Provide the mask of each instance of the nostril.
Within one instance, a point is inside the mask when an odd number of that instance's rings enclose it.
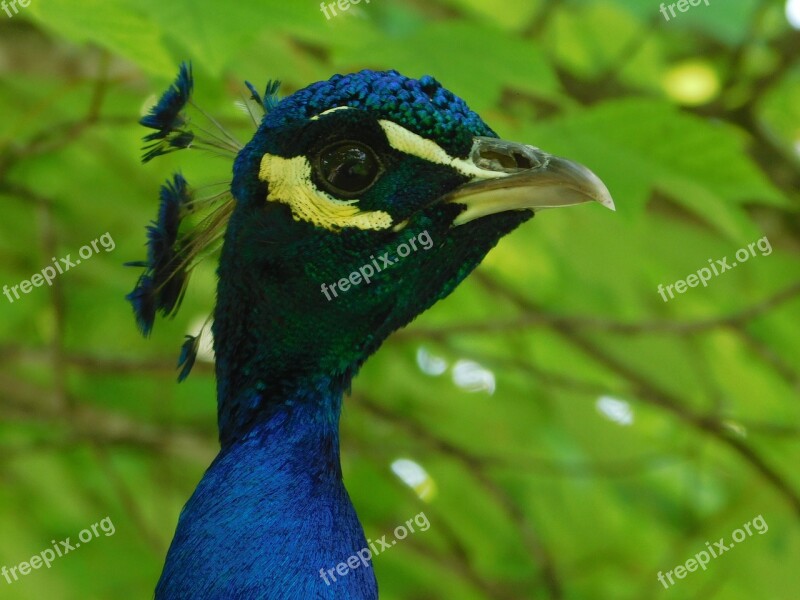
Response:
[[[518,164],[513,155],[509,155],[492,150],[486,149],[480,153],[480,159],[482,164],[486,167],[494,170],[511,169],[518,168]]]
[[[472,161],[480,168],[500,172],[511,173],[538,168],[546,161],[546,155],[536,148],[494,138],[476,137],[471,154]]]
[[[512,155],[515,161],[517,168],[522,169],[529,169],[535,166],[532,160],[526,155],[520,152],[513,152]]]

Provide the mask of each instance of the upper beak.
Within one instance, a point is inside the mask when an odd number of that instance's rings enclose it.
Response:
[[[609,191],[600,179],[586,167],[578,163],[551,155],[533,146],[486,137],[476,137],[470,155],[470,161],[480,173],[471,181],[445,195],[441,200],[466,206],[454,221],[455,226],[461,225],[484,216],[512,210],[527,209],[537,211],[544,208],[567,206],[595,200],[612,211],[616,209]]]

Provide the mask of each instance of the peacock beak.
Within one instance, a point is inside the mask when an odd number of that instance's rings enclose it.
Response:
[[[487,137],[476,137],[471,151],[469,160],[482,174],[444,196],[440,201],[460,204],[466,207],[453,222],[455,227],[488,215],[514,210],[529,210],[538,211],[542,209],[569,206],[595,200],[611,210],[615,210],[614,202],[605,184],[588,168],[578,163],[551,155],[533,146]]]

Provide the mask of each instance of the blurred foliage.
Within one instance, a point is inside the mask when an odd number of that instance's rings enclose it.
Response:
[[[579,160],[601,175],[617,200],[616,215],[594,206],[542,214],[503,241],[461,289],[392,338],[363,368],[342,419],[345,480],[370,538],[379,537],[423,509],[432,525],[375,560],[383,599],[647,599],[796,600],[800,595],[800,369],[800,224],[800,37],[787,23],[782,3],[739,0],[702,4],[665,21],[655,0],[371,0],[328,20],[316,1],[290,0],[35,0],[11,19],[0,15],[0,285],[14,285],[108,231],[117,244],[12,304],[0,296],[0,564],[10,567],[109,515],[117,527],[114,537],[102,537],[10,585],[0,578],[0,598],[114,599],[150,597],[181,508],[217,450],[213,370],[207,360],[180,386],[174,382],[178,345],[212,307],[215,282],[213,264],[203,265],[179,316],[142,340],[124,298],[137,277],[121,263],[141,257],[145,226],[154,216],[159,182],[180,165],[190,180],[223,181],[231,168],[225,161],[181,155],[140,166],[138,118],[187,58],[194,63],[198,103],[246,140],[252,127],[234,105],[246,78],[260,86],[270,78],[282,79],[284,95],[340,71],[395,68],[412,77],[430,73],[471,104],[500,135]],[[770,531],[752,537],[666,591],[656,578],[760,514]],[[767,235],[773,250],[665,303],[656,291]],[[422,500],[391,471],[398,458],[414,460],[427,472]]]

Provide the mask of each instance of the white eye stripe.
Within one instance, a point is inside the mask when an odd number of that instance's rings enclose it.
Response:
[[[352,227],[365,230],[383,230],[393,226],[393,221],[390,215],[383,211],[361,211],[357,205],[359,199],[342,200],[334,197],[315,186],[311,178],[311,166],[306,157],[300,156],[289,159],[266,153],[262,158],[259,179],[268,183],[267,201],[281,202],[289,207],[295,220],[302,220],[332,231],[337,231],[345,227]]]
[[[450,156],[443,148],[431,140],[425,138],[411,131],[392,121],[383,119],[379,122],[391,147],[399,151],[433,163],[449,166],[468,178],[482,180],[507,177],[508,173],[491,170],[483,169],[475,165],[472,161]],[[356,110],[352,107],[338,106],[327,110],[311,118],[310,121],[315,121],[326,115],[342,110]]]
[[[394,122],[382,119],[379,123],[383,130],[391,147],[399,151],[433,163],[449,166],[468,178],[481,180],[508,177],[507,173],[484,169],[477,166],[471,161],[450,156],[443,148],[434,142],[408,130]]]
[[[318,120],[322,117],[331,113],[342,110],[352,110],[354,107],[343,106],[339,106],[326,110],[319,114],[314,116],[309,119],[310,121],[314,121]]]

